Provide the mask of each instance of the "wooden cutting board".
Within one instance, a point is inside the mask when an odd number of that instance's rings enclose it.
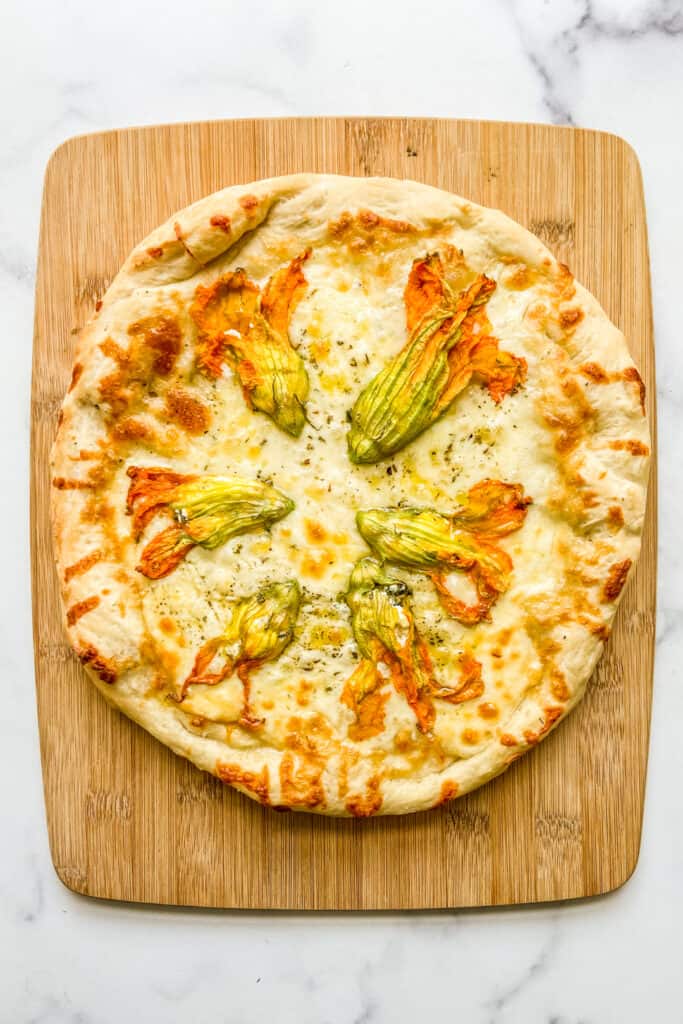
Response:
[[[557,127],[469,121],[397,119],[281,119],[185,124],[97,134],[70,139],[52,155],[45,177],[36,296],[32,410],[32,537],[35,664],[47,817],[52,855],[58,875],[75,892],[116,899],[216,907],[322,909],[448,908],[553,900],[604,893],[621,885],[635,868],[640,843],[652,688],[656,567],[656,480],[653,472],[642,556],[619,611],[617,624],[583,703],[557,731],[499,780],[436,811],[401,818],[334,820],[264,809],[176,757],[108,705],[90,684],[64,638],[48,516],[48,453],[71,367],[74,338],[132,246],[176,210],[224,185],[300,171],[415,178],[501,209],[536,233],[594,294],[625,333],[647,385],[650,422],[655,429],[654,358],[647,240],[641,178],[636,155],[622,140],[608,134]]]

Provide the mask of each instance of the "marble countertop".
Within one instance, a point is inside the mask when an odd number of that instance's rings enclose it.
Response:
[[[682,558],[675,510],[683,491],[679,448],[683,434],[680,250],[683,227],[683,4],[677,0],[440,0],[424,5],[350,0],[335,6],[307,0],[238,4],[231,0],[197,0],[189,6],[172,0],[123,0],[109,7],[78,0],[56,3],[8,0],[0,43],[1,122],[0,293],[4,324],[0,384],[0,502],[6,529],[0,580],[0,665],[4,695],[0,771],[3,823],[0,851],[0,1024],[116,1024],[125,1020],[245,1024],[270,1020],[290,1024],[391,1024],[444,1015],[471,1024],[597,1024],[680,1020],[680,909],[683,896],[683,817],[681,809],[683,690],[681,675],[683,632]],[[100,903],[72,895],[58,881],[51,866],[44,818],[32,670],[28,537],[29,396],[34,274],[43,171],[52,149],[73,134],[136,124],[230,117],[310,114],[431,115],[577,124],[621,134],[633,145],[642,163],[649,220],[659,378],[661,540],[657,659],[650,762],[641,858],[634,877],[620,891],[598,900],[536,908],[433,914],[304,915],[178,911]]]

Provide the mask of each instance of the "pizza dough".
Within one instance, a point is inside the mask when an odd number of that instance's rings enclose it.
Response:
[[[76,653],[106,698],[172,749],[262,803],[335,815],[398,814],[436,806],[491,779],[547,734],[578,703],[607,638],[620,595],[639,552],[645,507],[649,446],[643,385],[623,337],[595,301],[533,235],[500,213],[412,181],[298,175],[227,188],[181,211],[134,249],[80,336],[53,454],[53,521],[68,635]]]

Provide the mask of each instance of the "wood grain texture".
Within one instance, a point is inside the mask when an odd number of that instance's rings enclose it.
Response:
[[[71,367],[74,330],[84,324],[132,245],[175,211],[220,187],[278,174],[307,171],[415,178],[501,209],[536,233],[594,294],[625,333],[648,387],[649,420],[655,434],[654,361],[647,240],[640,170],[635,154],[622,140],[607,134],[547,126],[441,120],[286,119],[188,124],[112,132],[71,139],[55,152],[46,171],[37,280],[32,401],[32,549],[36,677],[47,814],[53,860],[62,882],[77,892],[118,899],[217,907],[321,909],[461,907],[562,899],[604,893],[624,883],[636,865],[640,841],[651,699],[656,571],[656,484],[654,466],[641,560],[618,613],[615,629],[581,706],[541,745],[499,780],[439,810],[402,818],[336,820],[264,809],[184,762],[109,707],[86,678],[63,635],[48,516],[48,453]]]

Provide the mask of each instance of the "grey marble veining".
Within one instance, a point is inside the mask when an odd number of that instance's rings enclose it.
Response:
[[[683,505],[683,347],[681,339],[683,204],[683,4],[669,0],[438,0],[422,5],[354,0],[333,6],[307,0],[249,5],[220,0],[121,2],[114,5],[7,1],[0,38],[0,125],[0,292],[3,326],[0,384],[0,509],[4,526],[0,580],[0,677],[3,689],[0,771],[3,824],[0,845],[0,1024],[118,1024],[123,1021],[252,1024],[395,1024],[432,1019],[481,1024],[624,1024],[681,1020],[679,919],[683,890],[683,826],[681,808],[683,693],[683,598],[680,518]],[[132,124],[221,117],[319,113],[463,116],[575,124],[619,133],[634,145],[642,163],[648,206],[659,377],[661,548],[656,686],[642,855],[635,877],[620,891],[603,899],[562,906],[428,915],[242,915],[127,907],[79,899],[62,888],[51,868],[44,822],[32,674],[28,556],[28,404],[35,258],[42,178],[50,151],[72,134]]]
[[[631,45],[655,37],[675,38],[683,34],[683,7],[675,0],[662,0],[658,3],[622,2],[618,0],[572,0],[566,3],[551,3],[547,0],[510,0],[524,54],[538,74],[542,88],[543,103],[551,120],[559,124],[575,124],[574,105],[576,94],[580,92],[583,63],[589,48],[612,42],[618,43],[625,60],[629,61]]]

